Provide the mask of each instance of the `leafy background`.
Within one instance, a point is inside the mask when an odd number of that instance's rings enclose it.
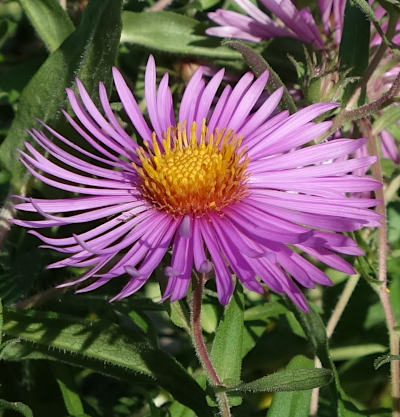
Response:
[[[57,0],[3,0],[0,4],[0,194],[3,208],[1,212],[0,295],[3,305],[0,323],[0,416],[93,416],[211,417],[217,412],[214,394],[201,370],[189,337],[189,307],[187,301],[158,304],[162,274],[160,270],[143,290],[132,298],[110,304],[106,301],[121,285],[112,283],[92,294],[74,295],[72,291],[55,290],[53,286],[76,276],[76,270],[46,270],[44,266],[56,260],[57,254],[36,248],[39,242],[20,228],[8,230],[4,221],[10,213],[11,193],[28,193],[39,196],[58,197],[60,193],[30,179],[16,157],[16,151],[29,138],[25,129],[39,126],[36,117],[69,136],[73,135],[60,116],[60,108],[68,108],[64,88],[74,86],[75,76],[81,79],[92,96],[96,99],[98,80],[105,82],[113,101],[111,66],[116,65],[123,71],[143,109],[143,71],[149,52],[155,54],[160,73],[167,71],[171,73],[173,93],[179,98],[193,65],[212,62],[215,67],[226,66],[232,74],[240,75],[249,68],[237,50],[221,45],[220,39],[205,37],[204,30],[208,25],[206,13],[219,7],[236,7],[229,1],[207,0],[173,1],[167,11],[149,12],[154,2],[145,0],[69,0],[65,11]],[[333,287],[313,290],[309,294],[313,310],[310,314],[301,313],[286,300],[273,294],[266,300],[238,289],[225,311],[218,303],[212,285],[207,289],[204,299],[202,324],[210,354],[223,381],[229,388],[228,395],[236,417],[259,417],[308,416],[312,387],[321,386],[318,416],[327,417],[390,416],[389,364],[374,368],[374,360],[389,351],[383,311],[376,293],[376,231],[358,234],[368,255],[355,264],[359,275],[353,278],[356,288],[333,335],[328,339],[324,328],[349,277],[336,271],[327,271],[335,283]],[[388,206],[389,236],[388,271],[391,297],[396,319],[400,322],[400,202],[395,190]],[[296,71],[288,59],[288,53],[299,62],[305,62],[303,46],[295,40],[280,39],[261,43],[256,48],[286,84],[298,83]],[[341,46],[342,64],[361,74],[368,62],[369,48],[348,32]],[[347,24],[368,38],[365,15],[355,12]],[[383,162],[385,180],[389,185],[399,174],[399,167],[388,160]],[[376,120],[380,130],[399,118],[396,112]],[[314,370],[314,355],[320,358],[323,370]]]

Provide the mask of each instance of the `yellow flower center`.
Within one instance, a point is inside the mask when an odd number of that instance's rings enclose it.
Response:
[[[141,167],[133,164],[141,179],[140,186],[143,196],[157,208],[175,215],[181,215],[192,214],[196,217],[200,217],[211,211],[219,213],[225,207],[232,203],[240,200],[246,194],[246,170],[248,159],[245,149],[239,150],[242,138],[236,136],[232,130],[220,129],[216,128],[214,132],[209,134],[204,121],[202,125],[200,137],[198,139],[196,122],[191,125],[190,138],[187,137],[185,126],[170,127],[165,133],[160,147],[153,132],[153,150],[138,148],[138,156],[141,162]]]

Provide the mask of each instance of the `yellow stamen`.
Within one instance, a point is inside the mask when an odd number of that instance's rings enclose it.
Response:
[[[204,120],[201,129],[200,138],[197,137],[197,126],[195,122],[191,125],[189,139],[186,133],[186,127],[179,124],[175,127],[168,128],[165,134],[160,147],[154,132],[152,139],[152,151],[148,145],[146,151],[142,148],[138,149],[137,153],[142,166],[133,165],[140,177],[141,181],[140,186],[143,196],[156,207],[173,215],[181,215],[192,214],[198,218],[209,212],[215,212],[220,213],[222,209],[232,203],[240,200],[246,194],[246,170],[248,163],[247,155],[243,149],[238,152],[242,139],[236,136],[232,130],[216,129],[213,133],[209,134]]]

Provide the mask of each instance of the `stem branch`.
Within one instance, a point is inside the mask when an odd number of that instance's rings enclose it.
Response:
[[[380,97],[376,100],[370,103],[364,105],[352,110],[348,110],[344,109],[333,119],[333,123],[331,128],[325,133],[316,139],[316,144],[326,139],[338,129],[346,123],[362,119],[384,108],[392,103],[400,91],[400,73],[399,73],[393,83],[390,89]]]

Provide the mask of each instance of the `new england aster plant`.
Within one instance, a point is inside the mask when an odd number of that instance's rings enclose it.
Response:
[[[271,13],[272,17],[268,15],[249,0],[233,0],[246,15],[234,11],[221,9],[208,13],[210,20],[219,25],[206,30],[207,34],[220,37],[239,39],[251,42],[258,42],[278,37],[290,37],[312,45],[316,50],[321,51],[327,56],[330,63],[337,61],[339,53],[339,47],[343,31],[346,0],[318,0],[320,27],[316,22],[309,7],[298,9],[292,0],[259,0],[264,9]],[[367,87],[367,95],[369,103],[376,100],[389,90],[395,79],[400,72],[400,64],[398,58],[388,48],[382,56],[378,66],[369,76]],[[383,7],[370,1],[372,5],[376,20],[381,22],[382,31],[387,34],[391,33],[391,41],[396,45],[400,45],[400,21],[394,22],[388,33],[389,23],[389,15]],[[400,153],[395,139],[388,130],[384,130],[380,133],[382,153],[385,158],[391,158],[395,163],[400,163]],[[371,24],[372,34],[370,44],[372,60],[382,42],[381,36],[376,32]],[[338,88],[338,80],[329,82],[333,75],[328,73],[327,78],[329,86],[321,91],[320,97],[333,96],[332,92]],[[294,97],[301,95],[305,89],[298,91],[294,91]],[[326,63],[325,61],[322,66],[322,70]],[[365,148],[362,153],[367,153]]]
[[[307,259],[306,255],[347,274],[354,274],[354,269],[341,255],[363,255],[362,251],[352,239],[342,233],[368,226],[380,226],[380,215],[368,208],[377,205],[376,199],[353,197],[352,193],[371,191],[380,187],[380,183],[369,177],[350,174],[358,169],[367,168],[375,161],[375,157],[364,157],[341,160],[365,144],[365,139],[338,139],[315,145],[312,141],[330,128],[330,121],[316,123],[311,121],[337,106],[331,103],[317,103],[292,114],[276,109],[283,93],[280,87],[255,110],[254,106],[268,81],[268,71],[256,79],[248,72],[233,86],[227,85],[217,95],[224,73],[222,69],[206,83],[200,69],[193,75],[182,96],[177,117],[166,73],[157,87],[155,61],[150,55],[145,74],[146,119],[118,69],[113,69],[114,83],[124,109],[136,132],[137,143],[122,128],[111,108],[103,84],[98,85],[102,110],[97,108],[78,79],[79,97],[69,88],[67,94],[76,119],[64,112],[66,119],[89,146],[82,148],[43,123],[52,141],[43,132],[32,130],[31,135],[37,146],[26,143],[26,150],[21,151],[21,160],[31,174],[44,183],[56,188],[81,195],[65,199],[41,199],[22,197],[16,208],[21,211],[39,213],[44,220],[14,220],[44,242],[44,247],[66,254],[66,258],[50,265],[49,268],[74,267],[86,268],[82,276],[61,286],[91,282],[76,292],[91,291],[122,275],[130,275],[127,284],[112,300],[128,297],[143,286],[168,252],[172,252],[171,263],[164,270],[168,282],[162,299],[179,300],[187,294],[193,270],[214,277],[220,304],[228,304],[234,289],[233,273],[248,290],[264,293],[264,285],[278,293],[287,294],[303,311],[309,308],[300,287],[313,288],[315,284],[331,285],[329,277]],[[46,237],[34,229],[79,224],[87,225],[87,231],[64,238]],[[90,222],[100,220],[101,224],[91,227]]]

